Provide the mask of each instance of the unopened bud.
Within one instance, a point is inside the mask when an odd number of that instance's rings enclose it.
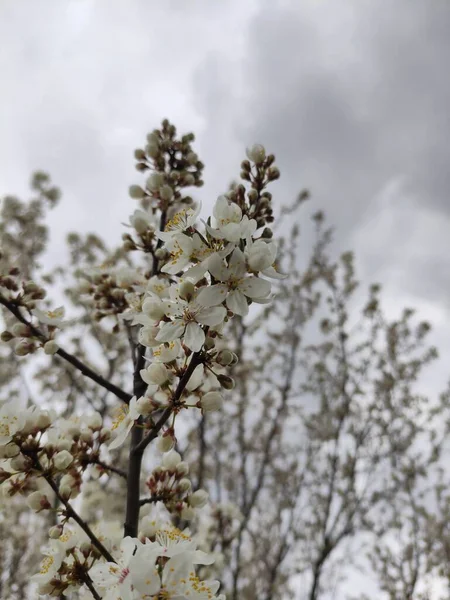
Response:
[[[223,404],[223,399],[220,393],[212,391],[205,394],[204,395],[199,402],[200,406],[204,412],[213,412],[221,409]]]
[[[216,362],[221,365],[223,366],[227,366],[231,364],[233,360],[233,354],[230,350],[226,349],[225,350],[221,350],[218,354],[216,358]]]
[[[184,506],[181,512],[181,518],[187,521],[192,521],[195,517],[195,512],[193,508],[187,505],[185,506]]]
[[[176,470],[177,474],[182,475],[187,475],[189,472],[189,464],[183,461],[178,464],[177,463]]]
[[[209,494],[203,489],[196,490],[190,497],[189,495],[188,501],[189,505],[195,508],[200,508],[204,507],[207,503],[209,498]]]
[[[186,478],[184,478],[180,480],[178,484],[178,489],[183,492],[189,491],[190,490],[192,486],[190,480]]]
[[[7,331],[3,331],[0,336],[1,341],[6,342],[8,342],[14,338],[13,334],[11,332]]]
[[[170,451],[163,456],[162,461],[162,466],[167,469],[170,470],[174,470],[177,466],[177,465],[181,463],[181,457],[179,453],[175,451]]]
[[[53,355],[57,353],[59,349],[59,347],[57,343],[53,340],[49,340],[43,346],[45,354],[49,355]]]
[[[274,166],[269,168],[267,173],[269,181],[273,181],[279,178],[280,176],[280,172],[278,168]]]
[[[159,451],[164,453],[169,451],[174,447],[175,443],[175,441],[171,435],[163,435],[161,436],[160,436],[157,443],[157,447]]]
[[[264,146],[260,144],[255,144],[249,148],[247,148],[246,153],[248,159],[256,164],[261,164],[264,160],[266,155]]]
[[[35,491],[28,496],[27,501],[27,505],[33,510],[37,512],[42,510],[51,508],[51,505],[46,495],[41,493],[40,491]]]
[[[62,450],[53,457],[54,465],[57,470],[65,470],[73,461],[73,456],[66,450]]]
[[[15,323],[12,328],[11,331],[14,337],[28,337],[32,334],[31,333],[30,327],[22,323]]]
[[[57,526],[52,526],[49,530],[48,534],[51,539],[57,539],[62,535],[63,531],[63,526],[61,525],[55,525]]]
[[[229,390],[233,389],[235,386],[235,382],[233,378],[229,376],[220,374],[216,376],[222,388]]]
[[[24,341],[20,341],[16,346],[14,350],[15,354],[18,356],[25,356],[32,352],[34,348],[34,346],[28,342]]]
[[[145,192],[144,189],[137,185],[133,185],[129,187],[129,196],[134,199],[141,199],[145,196]]]
[[[193,282],[189,280],[186,280],[181,283],[179,287],[179,294],[180,298],[189,302],[192,298],[195,291],[195,286]]]

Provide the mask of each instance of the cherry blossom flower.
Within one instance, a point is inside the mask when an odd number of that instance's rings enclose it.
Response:
[[[21,430],[25,424],[26,418],[24,411],[18,406],[16,402],[6,402],[0,409],[0,445],[5,445],[12,441],[13,436]]]
[[[123,404],[117,411],[111,429],[116,434],[113,440],[109,445],[109,449],[115,449],[123,444],[135,422],[140,416],[137,405],[137,399],[135,395],[130,401],[129,406]]]
[[[226,311],[224,307],[217,306],[210,308],[202,307],[194,298],[190,303],[181,299],[166,303],[166,315],[173,318],[170,322],[163,323],[156,339],[162,342],[170,342],[183,336],[185,345],[193,351],[196,352],[200,350],[205,340],[205,335],[202,325],[214,327],[223,322],[226,316]]]
[[[209,261],[208,270],[219,283],[203,288],[199,293],[197,297],[198,303],[205,307],[211,307],[219,305],[225,301],[227,307],[234,313],[243,316],[249,313],[247,298],[257,301],[263,300],[270,294],[271,288],[271,284],[267,281],[252,275],[246,277],[246,268],[244,255],[240,249],[236,247],[231,256],[229,266],[217,255],[212,256]]]
[[[40,323],[51,326],[61,329],[69,325],[69,322],[63,320],[65,313],[65,308],[62,306],[49,311],[43,311],[37,308],[32,311],[32,315],[36,316]]]
[[[170,240],[174,235],[182,233],[194,226],[201,209],[201,203],[199,203],[196,209],[189,208],[185,208],[175,214],[166,224],[164,231],[157,231],[157,237],[164,241]]]
[[[139,558],[138,550],[142,545],[140,541],[126,536],[121,542],[120,547],[120,556],[116,563],[112,562],[99,562],[94,565],[89,574],[95,585],[108,592],[107,598],[113,600],[134,600],[135,596],[133,590],[133,579],[130,575],[130,563],[133,559],[133,569],[135,573],[141,572],[146,574],[149,569],[148,563]],[[143,558],[149,559],[148,552]]]
[[[230,202],[225,195],[220,195],[217,200],[214,207],[213,212],[216,222],[216,229],[206,225],[207,230],[213,238],[224,239],[230,242],[237,242],[241,239],[249,237],[257,230],[257,222],[253,219],[249,219],[247,215],[242,216],[242,210],[236,203]]]

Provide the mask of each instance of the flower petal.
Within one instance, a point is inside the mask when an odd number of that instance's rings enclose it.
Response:
[[[243,316],[247,315],[249,311],[247,301],[245,296],[238,290],[233,290],[228,296],[226,302],[227,307],[234,313]]]
[[[199,323],[210,326],[214,326],[218,325],[223,322],[226,316],[227,310],[222,306],[216,306],[214,307],[204,308],[196,313],[196,318]]]
[[[255,276],[250,276],[243,281],[239,288],[247,297],[252,298],[263,298],[269,295],[271,290],[271,284],[267,281],[259,278]]]
[[[156,337],[156,340],[163,342],[168,342],[173,341],[181,337],[184,331],[185,327],[184,323],[179,320],[175,320],[175,321],[164,323],[161,328],[160,331]]]
[[[228,287],[221,283],[207,287],[203,288],[199,293],[196,299],[199,304],[204,307],[210,307],[220,305],[225,299],[227,295],[228,291]]]
[[[190,322],[186,327],[185,336],[184,341],[187,347],[191,349],[194,352],[198,352],[202,347],[205,340],[205,334],[200,325],[194,322]]]

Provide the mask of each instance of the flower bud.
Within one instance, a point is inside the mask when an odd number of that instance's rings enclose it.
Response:
[[[181,463],[181,457],[179,453],[175,451],[170,451],[163,456],[162,461],[162,466],[167,469],[170,470],[174,470],[177,466],[177,465]]]
[[[227,366],[231,364],[233,360],[233,354],[230,350],[226,349],[224,349],[219,352],[215,359],[217,363],[223,366]]]
[[[57,343],[53,340],[49,340],[44,344],[43,349],[44,347],[44,352],[48,355],[53,355],[57,353],[59,349],[59,347]]]
[[[148,515],[142,519],[141,524],[139,530],[141,535],[148,538],[151,538],[155,536],[159,528],[155,520],[154,520]]]
[[[148,415],[155,409],[152,399],[147,396],[142,396],[144,397],[139,398],[136,403],[136,407],[140,415]]]
[[[86,426],[95,431],[101,429],[102,425],[103,422],[102,417],[99,412],[94,412],[86,417]]]
[[[60,485],[59,490],[61,497],[65,500],[71,499],[70,498],[73,492],[72,488],[66,485]]]
[[[143,303],[142,309],[145,314],[156,321],[159,321],[165,314],[165,308],[163,303],[159,299],[151,298],[147,298]]]
[[[161,199],[167,201],[171,201],[174,195],[173,190],[169,185],[164,185],[160,188],[159,192]]]
[[[93,439],[93,434],[91,430],[89,429],[84,429],[86,430],[82,430],[80,434],[80,439],[84,442],[89,444]]]
[[[26,325],[22,323],[15,323],[11,329],[11,331],[14,337],[29,337],[31,333],[29,326]]]
[[[180,284],[179,289],[179,294],[180,298],[189,302],[192,298],[195,291],[195,287],[194,283],[190,280],[185,280]]]
[[[273,181],[279,178],[280,176],[280,172],[278,168],[274,166],[269,168],[267,173],[269,181]]]
[[[155,192],[159,190],[164,184],[165,182],[165,178],[163,173],[157,172],[153,172],[148,178],[146,184],[147,187],[150,191]]]
[[[62,450],[56,454],[53,458],[54,465],[57,470],[63,470],[67,468],[73,461],[73,456],[66,450]]]
[[[20,449],[18,445],[14,443],[10,443],[4,446],[0,446],[0,451],[2,455],[1,457],[4,458],[12,458],[18,456],[20,453]]]
[[[46,411],[40,411],[36,418],[35,423],[36,428],[39,430],[43,430],[48,428],[51,424],[51,418],[48,412]]]
[[[233,389],[235,387],[235,383],[234,379],[229,376],[220,374],[216,376],[222,388],[229,390]]]
[[[165,453],[165,452],[169,452],[174,446],[175,445],[175,441],[171,435],[164,435],[160,436],[157,443],[157,447],[159,451]]]
[[[152,384],[161,385],[165,384],[169,379],[169,372],[165,365],[161,363],[151,363],[147,368],[140,371],[140,374],[144,382],[150,385]]]
[[[189,491],[190,490],[192,486],[190,480],[186,478],[184,478],[180,480],[178,484],[178,489],[183,492]]]
[[[200,508],[204,507],[207,503],[209,498],[209,494],[203,489],[199,489],[189,496],[188,501],[189,505],[195,508]]]
[[[23,356],[27,355],[32,352],[34,348],[33,345],[28,342],[24,341],[22,341],[17,344],[14,350],[14,351],[17,356]]]
[[[129,196],[134,199],[141,199],[145,196],[145,192],[140,186],[136,185],[133,185],[129,187]]]
[[[187,475],[189,472],[189,464],[183,461],[179,463],[178,463],[176,467],[176,470],[177,474],[182,475]]]
[[[205,412],[213,412],[221,409],[223,404],[223,399],[220,393],[212,391],[205,394],[203,396],[199,402],[201,409]]]
[[[261,164],[264,160],[266,155],[264,146],[260,144],[255,144],[249,148],[247,148],[246,153],[248,159],[256,164]]]
[[[14,337],[12,333],[6,330],[7,331],[3,331],[0,336],[1,341],[6,342],[7,342],[11,341]]]
[[[46,495],[41,493],[40,491],[35,491],[29,495],[26,502],[29,507],[34,511],[38,512],[42,510],[51,508],[51,505]]]
[[[185,505],[182,510],[181,513],[181,518],[187,521],[192,521],[195,517],[195,512],[193,508],[187,505]]]
[[[16,471],[22,471],[26,470],[26,467],[29,466],[29,462],[26,457],[20,454],[11,458],[10,463],[11,468],[15,470]]]

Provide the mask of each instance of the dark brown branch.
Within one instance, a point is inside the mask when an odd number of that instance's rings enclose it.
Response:
[[[95,600],[101,600],[101,597],[95,589],[92,580],[87,572],[83,580],[86,585],[91,593]]]
[[[140,499],[139,502],[140,506],[144,506],[143,505],[155,503],[159,501],[165,501],[168,499],[167,495],[160,495],[158,496],[153,496],[149,498]]]
[[[89,464],[95,464],[101,467],[106,471],[110,471],[126,479],[127,479],[127,473],[121,469],[108,464],[98,459],[94,459],[89,457]]]
[[[66,515],[74,520],[83,530],[87,535],[93,544],[101,554],[109,562],[116,562],[109,552],[95,535],[89,526],[78,514],[73,508],[68,500],[61,495],[59,491],[58,486],[51,476],[45,472],[37,457],[34,453],[32,456],[34,465],[34,468],[42,473],[42,475],[54,492],[60,503],[64,505]]]
[[[114,384],[108,381],[85,364],[73,355],[60,348],[55,353],[80,371],[81,373],[112,393],[121,400],[127,403],[130,401],[132,396]],[[46,336],[36,327],[27,320],[21,313],[18,306],[17,306],[0,295],[0,303],[6,308],[22,323],[28,326],[33,334],[34,335],[42,340],[47,340]]]

